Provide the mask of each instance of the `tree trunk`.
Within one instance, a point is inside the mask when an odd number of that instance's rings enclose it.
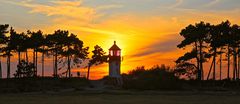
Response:
[[[33,62],[32,60],[34,67],[34,76],[36,76],[36,70],[35,57],[35,49],[33,49]]]
[[[1,58],[0,59],[0,79],[2,79],[2,69]]]
[[[239,79],[238,74],[239,73],[238,70],[238,59],[239,61],[238,56],[236,53],[236,64],[235,62],[236,66],[236,69],[235,67],[236,73],[236,80],[238,80]]]
[[[228,45],[228,49],[227,62],[228,60],[227,65],[227,79],[230,79],[230,75],[229,77],[230,73],[230,47]]]
[[[222,47],[221,49],[220,52],[221,50],[220,55],[220,67],[219,65],[220,69],[220,80],[222,80]]]
[[[235,68],[235,55],[233,55],[233,61],[232,65],[233,65],[232,69],[233,71],[232,76],[233,74],[232,79],[235,80],[235,73],[236,75]]]
[[[197,62],[197,67],[198,73],[195,75],[198,77],[196,77],[199,81],[201,79],[201,75],[199,75],[200,73],[200,63],[199,65],[200,61],[198,55],[198,53],[197,54],[196,58]],[[196,41],[195,44],[195,48],[197,52],[198,52],[198,48],[197,43]]]
[[[89,80],[90,74],[90,69],[91,65],[89,64],[88,65],[87,77],[87,80]]]
[[[201,76],[200,79],[200,80],[204,80],[204,76],[203,65],[203,56],[202,49],[203,45],[202,47],[202,41],[200,41],[200,48],[199,46],[200,50],[199,48],[200,54],[199,52],[200,56],[200,70],[199,75]]]
[[[18,51],[18,64],[20,64],[21,60],[21,55],[20,57],[21,53],[22,52]]]
[[[53,68],[53,76],[54,78],[56,74],[55,73],[55,62],[54,53],[52,57],[53,63],[52,62]]]
[[[214,48],[214,52],[213,63],[213,80],[217,79],[216,78],[216,48]]]
[[[214,62],[214,60],[213,58],[211,65],[207,76],[207,80],[209,80],[209,79],[211,72]]]
[[[38,51],[36,49],[35,53],[36,55],[35,56],[36,58],[35,59],[36,71],[36,75],[37,77],[38,67],[38,53],[37,55]]]
[[[237,65],[235,66],[237,66],[236,71],[237,72],[236,75],[238,81],[239,79],[239,68],[240,64],[239,66],[240,60],[239,61],[240,57],[239,50],[239,47],[240,49],[239,44],[236,49],[237,49],[236,52],[237,61],[236,62]]]
[[[237,72],[237,55],[235,47],[233,50],[233,66],[234,64],[233,69],[233,80],[236,80]]]
[[[57,49],[55,51],[55,77],[58,77],[58,62],[57,55],[58,57]]]
[[[238,51],[238,64],[237,73],[238,71],[237,76],[238,80],[240,78],[239,75],[240,71],[239,73],[240,69],[240,55]]]
[[[20,65],[21,59],[21,53],[22,52],[18,51],[18,65]],[[21,74],[19,76],[21,79]],[[17,69],[18,71],[18,68]],[[20,71],[20,70],[19,69],[19,71]]]
[[[7,78],[10,78],[10,53],[8,51],[7,62]]]
[[[44,57],[45,52],[44,48],[46,47],[43,46],[42,59],[42,77],[44,77]]]
[[[71,78],[71,62],[69,54],[67,57],[68,65],[68,70],[69,78]]]

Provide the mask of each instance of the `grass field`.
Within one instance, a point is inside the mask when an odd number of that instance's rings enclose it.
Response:
[[[202,93],[196,92],[172,92],[174,91],[168,92],[159,92],[161,91],[156,92],[152,91],[138,92],[127,91],[121,92],[122,91],[115,92],[91,93],[79,91],[70,91],[66,92],[56,92],[34,93],[3,94],[0,95],[0,104],[239,104],[240,100],[240,96],[238,93],[230,92],[200,92]]]

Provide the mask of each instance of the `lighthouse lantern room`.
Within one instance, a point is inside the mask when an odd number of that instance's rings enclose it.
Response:
[[[116,78],[120,78],[121,76],[120,72],[121,60],[121,49],[116,45],[116,41],[115,40],[113,45],[109,50],[109,77]]]

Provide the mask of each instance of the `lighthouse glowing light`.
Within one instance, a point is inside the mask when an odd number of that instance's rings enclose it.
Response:
[[[116,45],[116,41],[114,41],[114,45],[109,49],[109,77],[118,78],[122,77],[121,76],[120,65],[121,67],[121,49]]]

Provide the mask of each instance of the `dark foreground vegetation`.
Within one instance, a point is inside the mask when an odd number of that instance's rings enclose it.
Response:
[[[130,90],[134,90],[145,91],[149,90],[170,91],[218,91],[225,92],[229,91],[240,92],[240,80],[227,80],[229,79],[221,80],[206,80],[202,81],[198,80],[188,80],[182,79],[178,77],[179,72],[167,66],[163,65],[159,66],[157,65],[151,68],[138,67],[127,74],[122,74],[122,78],[120,79],[106,77],[100,80],[96,81],[87,80],[86,78],[59,78],[47,77],[43,78],[39,77],[31,78],[23,78],[1,79],[0,82],[0,93],[12,93],[35,92],[46,92],[51,91],[56,92],[60,92],[64,90],[81,91],[89,91],[89,89],[101,91],[112,90],[116,90],[116,87],[119,91]],[[92,82],[97,82],[97,85],[92,85]],[[103,83],[103,85],[100,84]]]
[[[171,68],[164,66],[166,65],[161,65],[163,66],[155,66],[149,69],[146,69],[146,68],[142,66],[143,67],[138,67],[134,70],[130,71],[129,74],[124,74],[122,78],[123,78],[123,87],[127,89],[140,89],[144,90],[149,89],[156,89],[169,90],[173,89],[172,90],[176,89],[174,90],[180,89],[178,77],[175,76],[174,72],[169,69]]]
[[[159,66],[157,65],[151,68],[139,67],[138,67],[127,74],[122,74],[122,84],[121,88],[127,90],[138,90],[142,91],[145,90],[149,90],[174,91],[235,91],[239,92],[240,90],[240,80],[230,80],[226,79],[222,80],[197,80],[193,79],[187,80],[183,79],[178,75],[181,74],[185,75],[187,72],[180,71],[180,72],[173,69],[164,65]],[[119,83],[115,80],[117,79],[105,77],[104,80],[105,80],[105,84],[118,86],[120,86],[116,84]],[[195,74],[190,75],[195,76],[196,72]]]
[[[0,93],[15,93],[32,92],[38,92],[53,91],[57,92],[63,90],[69,89],[76,90],[80,90],[89,85],[87,79],[83,78],[49,78],[45,77],[47,78],[23,78],[19,79],[15,78],[9,79],[1,79],[0,82]]]
[[[77,91],[78,92],[74,92],[52,93],[42,93],[20,94],[7,94],[1,95],[0,93],[0,103],[3,104],[238,104],[240,101],[240,95],[235,93],[229,92],[225,93],[207,92],[198,93],[200,92],[180,92],[176,91],[164,92],[160,92],[154,91],[156,92],[146,91],[140,92],[132,91],[128,91],[108,92],[94,93],[94,94]]]

